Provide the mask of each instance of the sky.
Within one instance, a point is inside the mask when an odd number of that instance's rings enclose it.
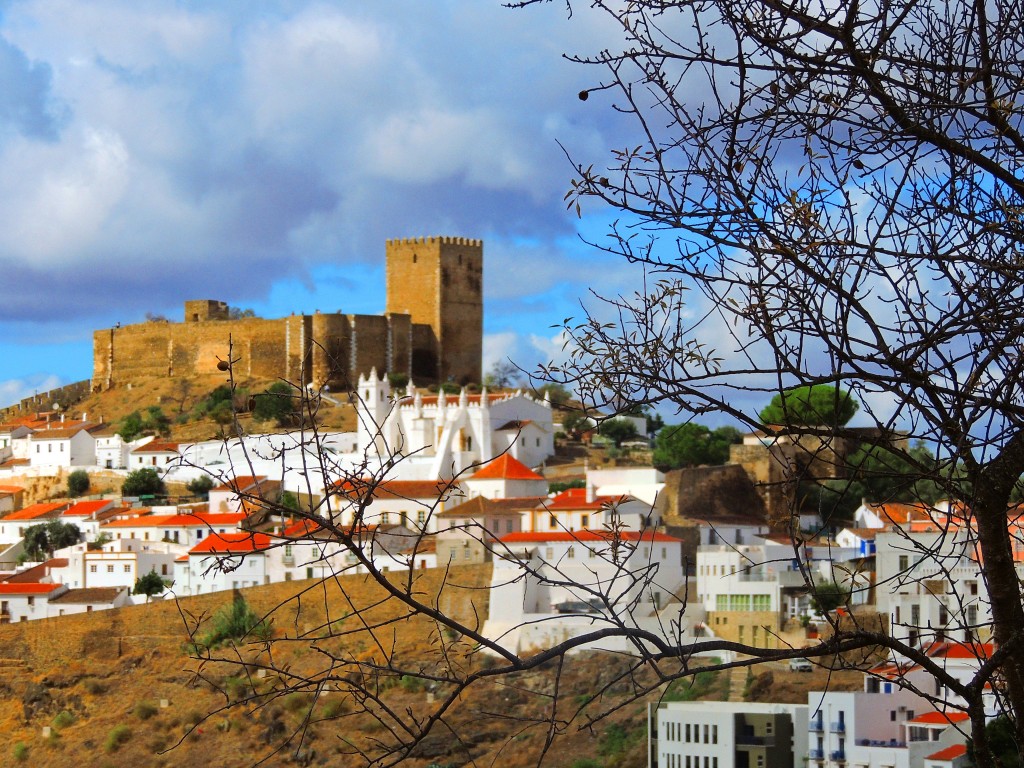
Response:
[[[210,297],[270,318],[300,312],[380,313],[384,307],[384,243],[387,238],[441,235],[481,238],[485,243],[485,369],[506,357],[529,370],[559,351],[558,324],[578,314],[591,289],[602,294],[632,291],[640,276],[634,268],[585,244],[604,236],[612,212],[585,209],[581,218],[562,201],[573,173],[568,157],[598,160],[628,142],[625,125],[605,103],[577,99],[594,74],[561,58],[564,51],[600,49],[606,32],[596,17],[567,20],[564,4],[551,3],[516,12],[493,0],[282,0],[197,2],[158,0],[29,0],[0,3],[0,267],[0,404],[91,375],[93,330],[142,321],[148,312],[180,320],[184,300]]]

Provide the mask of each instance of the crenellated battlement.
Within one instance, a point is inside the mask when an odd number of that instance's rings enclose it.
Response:
[[[399,238],[385,240],[388,247],[400,246],[433,245],[444,245],[461,246],[475,248],[483,248],[483,241],[479,239],[445,236],[425,236],[427,237]]]

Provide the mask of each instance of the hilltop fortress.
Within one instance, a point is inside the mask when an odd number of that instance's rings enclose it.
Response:
[[[212,300],[185,301],[183,323],[158,320],[95,331],[92,390],[101,391],[151,378],[182,377],[219,374],[218,361],[229,359],[229,338],[235,373],[241,377],[284,378],[297,384],[328,385],[337,390],[351,390],[361,375],[374,370],[405,374],[420,384],[449,381],[461,384],[481,381],[483,307],[482,298],[483,242],[454,236],[387,240],[386,245],[386,307],[383,315],[355,315],[320,312],[277,319],[246,318],[232,319],[226,303]]]

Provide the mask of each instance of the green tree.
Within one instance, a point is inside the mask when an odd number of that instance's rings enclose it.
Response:
[[[81,496],[89,492],[90,487],[90,480],[88,472],[84,470],[75,470],[68,475],[67,482],[68,495],[74,498]]]
[[[818,614],[825,614],[845,605],[849,598],[849,591],[834,582],[827,582],[814,585],[811,596],[811,605]]]
[[[830,385],[820,384],[797,387],[776,394],[768,405],[760,413],[760,420],[766,424],[790,426],[843,426],[855,415],[859,408],[858,404],[846,390]]]
[[[993,754],[999,761],[1000,768],[1024,768],[1024,759],[1015,741],[1013,723],[1006,715],[1000,715],[987,723],[985,727],[988,745]],[[967,746],[967,753],[970,765],[975,765],[974,739],[968,739]]]
[[[41,560],[52,556],[56,550],[71,546],[81,541],[81,533],[77,526],[57,520],[30,526],[24,532],[24,548],[29,557],[35,560]]]
[[[122,495],[131,497],[148,496],[161,496],[166,494],[166,486],[156,469],[147,467],[132,471],[126,477],[122,486]]]
[[[289,510],[293,512],[298,512],[301,508],[298,496],[294,492],[286,490],[282,492],[279,503],[282,508]]]
[[[599,429],[599,434],[612,441],[617,448],[624,442],[637,436],[638,432],[636,425],[630,420],[622,418],[612,418],[601,423]]]
[[[121,419],[116,433],[126,442],[131,442],[141,435],[143,430],[143,423],[141,415],[138,411],[133,411]]]
[[[157,595],[162,594],[169,584],[154,570],[152,570],[147,573],[136,580],[132,593],[137,595],[141,594],[146,596],[146,602],[148,603],[151,597]]]
[[[742,435],[736,427],[724,426],[712,430],[706,426],[693,422],[678,425],[669,425],[662,428],[656,436],[652,462],[660,468],[671,469],[704,465],[719,465],[727,463],[729,459],[729,446],[742,441]]]
[[[170,434],[171,419],[165,414],[160,406],[149,406],[142,421],[144,431],[157,434],[161,436],[166,436]]]
[[[206,500],[209,496],[209,491],[214,487],[214,483],[212,479],[209,475],[204,474],[186,483],[187,490],[194,495],[203,497]]]
[[[571,396],[571,392],[565,387],[559,384],[549,382],[533,389],[534,395],[539,399],[547,398],[554,406],[562,406],[570,400]]]
[[[565,412],[561,422],[562,430],[572,439],[579,440],[584,433],[594,428],[595,422],[580,411],[576,410]]]
[[[264,392],[254,397],[253,414],[254,419],[260,422],[275,421],[278,426],[287,426],[293,423],[298,412],[297,390],[289,384],[284,382],[276,382],[268,387]]]

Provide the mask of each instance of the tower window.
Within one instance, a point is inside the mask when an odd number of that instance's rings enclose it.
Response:
[[[417,254],[414,253],[412,257],[412,260],[414,264],[417,263]]]

